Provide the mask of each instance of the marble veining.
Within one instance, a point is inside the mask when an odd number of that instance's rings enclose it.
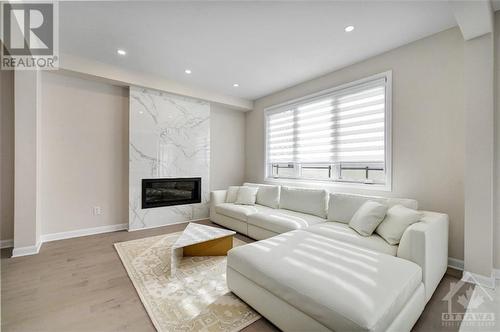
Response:
[[[129,229],[136,229],[152,227],[208,217],[210,150],[210,104],[204,101],[178,96],[158,91],[135,87],[130,87],[129,148]],[[141,181],[145,178],[165,178],[169,177],[202,177],[202,203],[145,209],[141,209]]]

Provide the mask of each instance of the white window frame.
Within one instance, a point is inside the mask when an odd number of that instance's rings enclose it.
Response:
[[[349,188],[354,188],[366,190],[385,191],[392,191],[392,70],[383,72],[354,81],[337,86],[298,98],[282,103],[270,106],[264,109],[264,126],[265,156],[264,160],[265,180],[267,182],[282,184],[297,185],[301,184],[303,185],[316,187]],[[355,86],[381,78],[386,78],[386,93],[384,137],[385,157],[385,161],[386,179],[385,184],[373,184],[324,180],[316,180],[284,178],[275,178],[269,175],[268,150],[268,116],[287,107],[291,108],[303,103],[311,99],[320,97],[334,92],[340,90]]]

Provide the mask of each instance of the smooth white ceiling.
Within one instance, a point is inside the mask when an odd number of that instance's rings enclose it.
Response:
[[[73,54],[131,69],[159,75],[169,79],[227,94],[252,100],[373,56],[456,25],[451,9],[447,1],[362,1],[306,2],[151,2],[60,2],[60,49],[62,53]],[[124,57],[119,57],[116,53],[117,48],[124,48],[129,53]],[[350,33],[344,33],[344,26],[355,25],[355,30]],[[186,68],[193,70],[191,76],[184,73]],[[238,88],[233,88],[233,83],[240,83]]]

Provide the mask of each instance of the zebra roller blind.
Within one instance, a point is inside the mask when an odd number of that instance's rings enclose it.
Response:
[[[322,95],[304,99],[299,102],[269,110],[267,114],[267,164],[305,165],[310,164],[321,165],[325,164],[332,165],[348,164],[353,165],[367,165],[371,164],[384,165],[386,158],[386,143],[387,77],[380,77],[326,93]]]

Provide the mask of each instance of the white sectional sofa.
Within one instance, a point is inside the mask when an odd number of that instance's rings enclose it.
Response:
[[[448,225],[448,215],[423,210],[421,220],[406,228],[398,245],[391,245],[375,232],[370,236],[361,236],[347,224],[361,205],[368,200],[379,202],[387,206],[402,205],[412,209],[418,209],[416,200],[329,193],[321,190],[304,189],[245,183],[244,186],[259,186],[255,205],[242,205],[226,202],[226,190],[211,192],[210,220],[260,241],[232,249],[228,254],[227,283],[232,291],[281,329],[287,331],[409,331],[417,320],[447,269]]]

